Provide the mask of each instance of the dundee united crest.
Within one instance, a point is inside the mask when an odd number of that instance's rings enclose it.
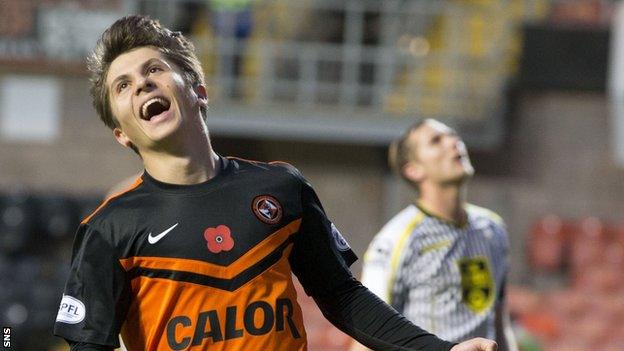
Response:
[[[483,256],[462,259],[458,262],[461,274],[462,298],[465,305],[474,312],[479,313],[490,307],[493,303],[495,291],[489,263],[487,258]]]
[[[265,223],[270,224],[274,224],[280,221],[282,217],[282,207],[280,203],[273,196],[267,195],[261,195],[256,197],[255,197],[252,203],[252,208],[254,213],[258,219]]]

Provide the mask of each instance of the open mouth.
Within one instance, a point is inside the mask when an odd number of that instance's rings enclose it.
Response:
[[[170,102],[163,97],[154,97],[147,101],[142,105],[140,115],[141,119],[148,121],[152,119],[155,116],[159,115],[164,112],[169,110],[170,106]]]

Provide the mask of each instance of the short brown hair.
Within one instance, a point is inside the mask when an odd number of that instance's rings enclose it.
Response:
[[[201,65],[195,54],[194,45],[179,32],[174,32],[162,26],[158,21],[145,16],[134,15],[124,17],[118,20],[106,29],[98,41],[95,48],[87,60],[88,68],[91,74],[91,92],[94,107],[104,124],[112,129],[119,126],[117,121],[111,110],[106,78],[111,64],[115,58],[136,48],[151,46],[158,50],[168,59],[181,69],[186,83],[193,87],[205,84],[204,75]],[[202,106],[202,115],[206,118],[207,108]]]
[[[405,177],[403,169],[408,162],[412,160],[411,156],[414,150],[414,146],[407,142],[411,134],[425,123],[426,119],[421,119],[414,123],[399,137],[390,144],[388,152],[388,162],[391,170],[409,183],[409,185],[413,183]]]

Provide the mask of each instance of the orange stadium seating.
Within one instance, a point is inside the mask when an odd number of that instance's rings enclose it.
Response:
[[[566,220],[550,215],[537,220],[528,236],[527,255],[529,265],[536,274],[545,272],[558,274],[563,282],[555,287],[537,291],[532,287],[515,286],[510,288],[509,297],[509,304],[512,316],[520,326],[539,339],[542,351],[622,350],[622,344],[624,337],[624,277],[622,270],[624,263],[624,224],[614,225],[593,216],[575,220]]]

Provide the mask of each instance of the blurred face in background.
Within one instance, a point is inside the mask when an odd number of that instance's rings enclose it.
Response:
[[[405,176],[415,183],[421,185],[425,182],[441,185],[461,185],[475,173],[469,158],[465,144],[453,129],[436,120],[428,119],[418,128],[412,131],[407,141],[412,151],[411,160],[404,168]]]

